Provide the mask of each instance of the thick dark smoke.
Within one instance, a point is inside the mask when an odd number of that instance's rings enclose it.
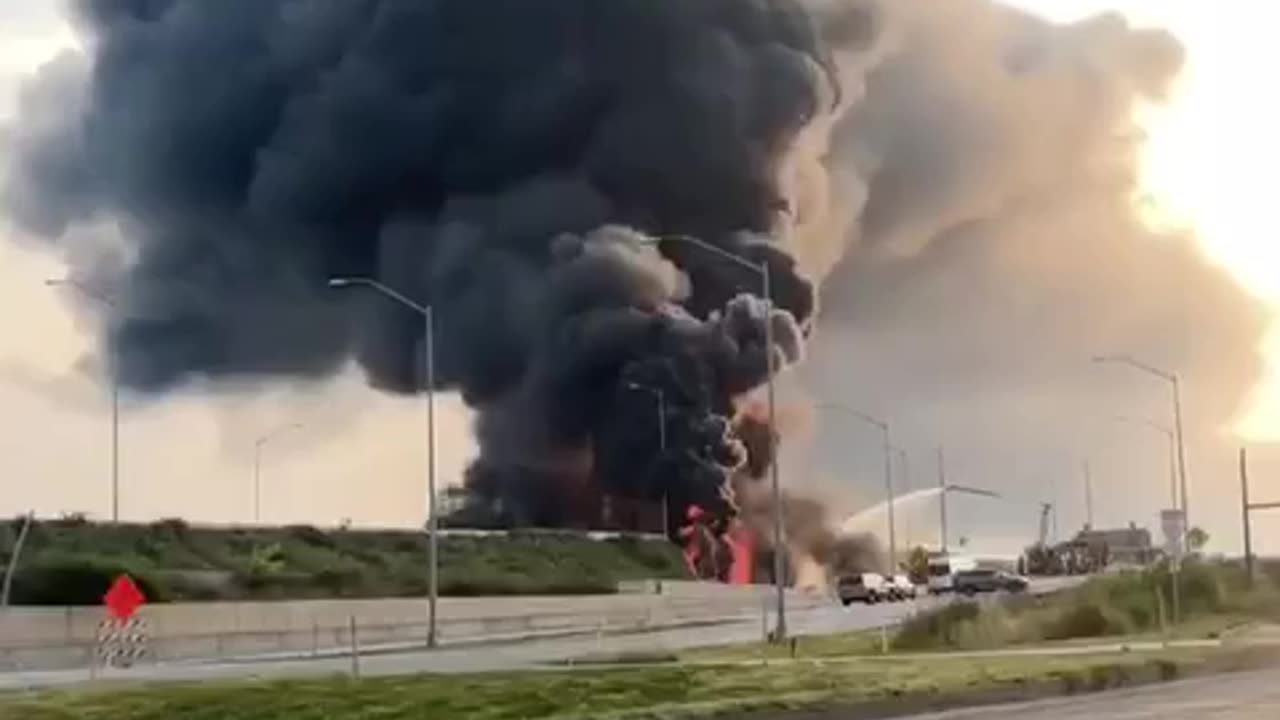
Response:
[[[28,229],[56,240],[78,225],[116,221],[133,255],[124,277],[102,278],[99,267],[75,267],[87,280],[120,288],[109,326],[109,352],[119,379],[142,392],[164,392],[195,380],[326,376],[354,358],[375,387],[405,394],[423,389],[421,317],[374,293],[341,296],[325,284],[331,276],[368,276],[435,308],[438,387],[458,390],[478,411],[479,457],[468,482],[493,513],[514,522],[572,524],[577,500],[602,491],[645,500],[667,497],[675,514],[693,502],[724,516],[728,477],[748,459],[732,425],[735,399],[765,382],[771,352],[781,365],[797,362],[815,305],[812,286],[784,248],[799,215],[793,157],[806,129],[835,113],[842,97],[836,62],[816,15],[793,0],[334,0],[85,0],[74,5],[89,49],[45,68],[21,114],[6,205]],[[690,236],[769,268],[776,310],[761,300],[759,274],[673,236]],[[871,18],[849,7],[831,37],[865,43]],[[657,452],[655,390],[663,393],[668,452]],[[765,324],[772,324],[777,345],[766,348]]]
[[[77,5],[88,49],[47,66],[29,89],[13,137],[6,207],[30,230],[58,242],[77,226],[117,224],[131,255],[124,275],[103,277],[102,265],[72,264],[84,279],[121,288],[108,343],[118,376],[133,387],[158,393],[198,380],[329,376],[354,359],[378,389],[420,391],[421,317],[371,293],[341,295],[324,287],[330,275],[368,275],[436,308],[439,387],[459,390],[479,412],[480,458],[467,479],[486,512],[511,523],[578,524],[602,492],[730,513],[730,497],[752,524],[768,509],[760,480],[777,445],[751,407],[768,370],[764,323],[773,323],[782,361],[795,363],[818,316],[812,282],[825,286],[817,373],[826,388],[853,389],[887,417],[975,448],[985,427],[1000,425],[998,445],[1071,444],[1074,422],[1099,415],[1098,397],[1126,391],[1100,381],[1086,358],[1099,352],[1131,352],[1187,375],[1189,403],[1205,435],[1230,420],[1257,373],[1262,314],[1225,276],[1205,263],[1190,238],[1151,231],[1134,211],[1140,144],[1134,109],[1162,98],[1182,65],[1182,48],[1165,32],[1135,29],[1113,15],[1063,27],[981,0],[440,0],[88,0]],[[790,501],[792,539],[827,565],[864,566],[878,555],[872,542],[840,542],[823,530],[821,507]],[[761,301],[758,274],[673,237],[685,234],[768,265],[777,296],[774,313]],[[657,391],[662,393],[668,452],[658,452]]]

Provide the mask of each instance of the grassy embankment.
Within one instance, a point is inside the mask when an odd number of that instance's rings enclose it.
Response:
[[[1123,643],[1168,639],[1217,639],[1260,624],[1280,623],[1280,589],[1272,572],[1280,569],[1268,566],[1250,589],[1241,568],[1230,564],[1190,562],[1180,575],[1181,621],[1173,623],[1170,575],[1164,568],[1094,578],[1073,589],[1043,597],[1013,596],[989,603],[958,602],[916,615],[886,635],[873,631],[798,639],[794,647],[754,644],[692,650],[679,656],[683,661],[732,662],[766,658],[796,657],[813,659],[903,653],[1000,650],[1006,648],[1070,644]],[[659,658],[638,656],[603,660],[641,662]]]
[[[419,718],[483,720],[553,718],[682,718],[720,716],[740,717],[743,713],[888,702],[924,709],[944,699],[958,703],[979,693],[1010,692],[1006,698],[1098,690],[1137,682],[1171,679],[1222,659],[1209,650],[1180,650],[1151,655],[958,659],[943,658],[734,665],[695,665],[568,672],[359,680],[337,679],[296,682],[254,682],[160,687],[0,697],[0,720],[173,720],[329,720],[415,720]]]
[[[1129,639],[1217,637],[1239,626],[1280,621],[1280,593],[1269,568],[1250,586],[1242,569],[1234,564],[1194,561],[1186,563],[1179,577],[1180,613],[1176,624],[1172,618],[1173,600],[1171,578],[1165,567],[1095,578],[1076,588],[1044,598],[1016,597],[992,604],[957,603],[933,612],[919,615],[904,624],[892,639],[893,649],[903,651],[978,650],[1050,642],[1125,638]]]
[[[70,520],[37,523],[30,532],[14,586],[14,604],[97,604],[110,579],[122,572],[130,573],[153,601],[419,596],[427,592],[426,537],[419,532],[322,531],[308,527],[233,530],[190,527],[176,520],[146,525],[105,526]],[[446,595],[582,594],[614,592],[619,581],[643,578],[683,578],[684,565],[677,548],[665,541],[632,538],[598,541],[575,535],[526,532],[506,536],[441,538],[441,592]],[[6,567],[18,532],[18,522],[0,522],[0,568]]]

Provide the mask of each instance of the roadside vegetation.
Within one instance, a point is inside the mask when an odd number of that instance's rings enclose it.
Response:
[[[1234,627],[1252,623],[1280,621],[1280,593],[1276,583],[1275,568],[1264,568],[1251,587],[1242,568],[1236,564],[1195,560],[1186,563],[1178,577],[1180,608],[1175,624],[1172,580],[1167,566],[1095,577],[1075,588],[1045,597],[1011,596],[994,603],[957,602],[916,616],[904,623],[890,640],[893,651],[978,650],[1046,642],[1155,635],[1216,637]]]
[[[586,671],[355,680],[343,678],[310,681],[188,685],[0,697],[0,720],[173,720],[327,720],[331,718],[392,720],[465,718],[475,720],[558,718],[647,718],[740,717],[747,713],[885,702],[926,710],[943,700],[962,702],[980,692],[1005,691],[1033,696],[1099,690],[1141,681],[1167,680],[1225,660],[1221,651],[1185,650],[1146,655],[956,659],[932,658],[724,665],[682,665]],[[1242,657],[1229,660],[1243,666],[1252,661]]]
[[[874,629],[852,633],[794,638],[790,644],[752,643],[693,649],[678,654],[680,661],[706,663],[794,659],[811,660],[872,656],[901,657],[905,653],[996,650],[1013,647],[1051,646],[1061,643],[1121,643],[1168,639],[1213,639],[1246,632],[1263,624],[1280,623],[1280,565],[1262,565],[1252,588],[1238,564],[1198,561],[1186,563],[1180,576],[1181,620],[1173,623],[1170,577],[1165,567],[1096,577],[1073,589],[1041,597],[1017,594],[983,602],[958,601],[916,614],[896,628]],[[585,656],[579,662],[635,663],[677,659],[671,656],[637,654],[629,657]]]
[[[152,602],[243,599],[290,599],[419,596],[427,593],[426,539],[423,533],[406,532],[324,531],[302,526],[276,529],[214,529],[191,527],[176,519],[145,525],[98,526],[76,518],[34,524],[27,540],[13,587],[12,603],[34,605],[97,605],[110,582],[120,573],[129,573]],[[441,537],[440,544],[440,586],[442,595],[601,594],[616,592],[618,582],[637,579],[685,577],[685,567],[677,547],[661,540],[624,537],[596,542],[582,535],[527,531],[506,535]],[[7,567],[21,523],[0,521],[0,569]]]

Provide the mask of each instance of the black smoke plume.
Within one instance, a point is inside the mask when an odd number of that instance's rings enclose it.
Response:
[[[328,376],[355,359],[375,387],[404,394],[422,390],[420,317],[371,293],[340,295],[324,287],[330,275],[370,275],[437,309],[439,387],[458,390],[477,411],[481,456],[467,479],[483,510],[510,523],[581,524],[602,492],[653,501],[666,495],[677,518],[688,503],[763,519],[771,502],[761,482],[776,444],[743,399],[768,376],[763,324],[773,322],[783,362],[795,362],[818,316],[812,283],[824,282],[824,331],[810,367],[826,393],[846,393],[928,438],[971,449],[1067,445],[1133,386],[1132,377],[1105,384],[1089,355],[1128,351],[1185,375],[1192,458],[1229,424],[1259,373],[1263,312],[1183,234],[1152,230],[1135,211],[1141,141],[1134,110],[1163,99],[1182,66],[1182,47],[1165,31],[1135,28],[1114,14],[1060,25],[984,0],[334,0],[85,0],[75,5],[86,45],[46,67],[29,86],[10,139],[5,208],[29,230],[61,244],[82,280],[119,289],[107,346],[118,377],[141,391],[162,392],[193,382]],[[874,547],[798,531],[821,515],[798,500],[790,513],[793,538],[810,537],[809,557],[850,568],[872,562]],[[118,274],[73,241],[84,227],[124,236],[126,270]],[[690,236],[770,266],[777,310],[762,303],[758,275],[673,236]],[[985,460],[974,481],[1013,485],[1003,458]],[[667,452],[660,453],[655,390],[664,398]]]
[[[723,516],[732,512],[727,478],[750,458],[733,431],[734,400],[765,382],[771,352],[780,366],[797,362],[815,307],[812,285],[785,249],[790,230],[799,220],[796,193],[784,180],[806,129],[837,112],[842,96],[830,39],[866,40],[871,17],[848,7],[825,36],[816,14],[793,0],[217,0],[85,0],[74,5],[87,48],[46,67],[23,107],[5,199],[15,218],[40,235],[58,239],[75,227],[109,220],[125,236],[130,256],[122,277],[102,278],[93,266],[74,271],[119,289],[107,343],[116,376],[130,387],[158,394],[194,381],[329,376],[354,358],[375,388],[401,393],[421,392],[423,325],[417,313],[374,294],[340,294],[326,286],[330,276],[371,277],[435,309],[438,388],[458,390],[478,412],[479,458],[467,477],[476,497],[510,522],[572,524],[579,497],[600,492],[648,500],[667,497],[675,514],[694,503]],[[762,302],[758,273],[675,236],[689,236],[768,268],[775,306]],[[655,446],[655,393],[664,398],[667,453]],[[777,344],[766,348],[765,324],[772,324]]]

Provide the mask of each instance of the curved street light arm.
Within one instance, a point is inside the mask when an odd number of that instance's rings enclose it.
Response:
[[[384,283],[368,277],[356,276],[352,277],[335,277],[330,279],[328,283],[330,287],[339,288],[359,285],[371,288],[424,315],[431,314],[431,307],[420,303]]]
[[[1126,365],[1146,373],[1160,378],[1170,382],[1176,382],[1177,379],[1175,374],[1161,369],[1128,355],[1108,355],[1106,356],[1097,356],[1093,358],[1094,363],[1107,364],[1117,364]]]

